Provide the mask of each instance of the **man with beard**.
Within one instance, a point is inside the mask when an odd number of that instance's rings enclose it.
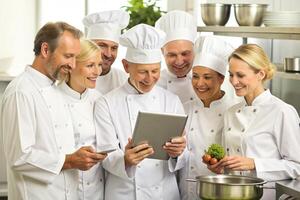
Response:
[[[63,22],[56,23],[48,23],[41,28],[37,34],[34,43],[34,49],[35,57],[32,65],[27,66],[24,72],[11,82],[5,91],[0,108],[0,132],[3,137],[4,145],[4,150],[7,162],[8,194],[9,199],[51,200],[68,199],[78,199],[77,191],[78,181],[78,171],[74,169],[87,170],[105,157],[105,155],[96,154],[91,147],[83,147],[75,152],[74,136],[71,119],[67,107],[55,84],[56,80],[64,79],[68,73],[70,73],[75,66],[75,57],[80,53],[80,38],[82,34],[79,30]]]
[[[119,10],[115,10],[111,11],[107,11],[96,13],[91,14],[87,16],[83,19],[83,23],[87,29],[87,38],[93,41],[101,48],[102,52],[102,58],[103,62],[102,67],[102,71],[101,75],[97,78],[96,89],[103,94],[105,94],[114,89],[122,85],[126,81],[128,77],[124,71],[111,67],[115,60],[117,56],[119,43],[119,38],[122,29],[126,28],[129,22],[129,15],[127,12]]]
[[[192,77],[191,70],[193,62],[194,56],[193,48],[194,44],[197,34],[197,27],[193,17],[189,14],[183,11],[175,11],[177,10],[169,12],[163,16],[155,23],[155,27],[163,31],[167,34],[162,50],[165,60],[168,69],[162,70],[161,77],[158,83],[160,86],[170,91],[179,96],[180,100],[184,103],[195,98],[195,95],[191,83]]]

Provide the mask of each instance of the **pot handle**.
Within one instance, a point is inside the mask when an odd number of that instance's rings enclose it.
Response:
[[[197,180],[196,179],[188,178],[184,180],[187,180],[185,181],[192,182],[197,182]]]
[[[266,189],[275,189],[275,187],[263,186],[265,184],[269,182],[273,182],[271,181],[266,181],[264,182],[260,185],[256,185],[256,187]]]

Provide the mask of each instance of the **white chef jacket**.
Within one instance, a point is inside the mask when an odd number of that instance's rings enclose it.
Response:
[[[96,150],[96,135],[94,121],[94,117],[93,113],[95,100],[101,96],[101,95],[97,90],[93,89],[86,89],[84,93],[80,94],[71,88],[64,82],[59,85],[60,90],[63,94],[67,103],[72,118],[76,149],[80,149],[80,147],[85,146],[91,146]],[[79,198],[82,200],[102,200],[104,196],[104,176],[103,169],[100,163],[98,163],[90,169],[86,171],[79,170],[79,186],[78,190],[79,194]]]
[[[184,103],[188,101],[190,101],[196,98],[192,85],[192,71],[189,72],[186,77],[180,78],[178,78],[167,69],[165,69],[161,71],[161,75],[159,81],[158,80],[158,85],[171,92],[177,95],[180,99],[182,103]]]
[[[255,98],[251,106],[248,106],[245,101],[231,107],[225,114],[224,121],[223,144],[226,148],[228,155],[239,155],[251,158],[253,158],[255,163],[255,170],[240,172],[241,175],[253,175],[268,181],[272,181],[295,178],[300,175],[300,159],[297,152],[300,152],[300,126],[299,128],[300,121],[296,110],[290,105],[284,102],[271,94],[269,90],[267,90]],[[270,199],[275,194],[275,190],[264,190],[264,195],[263,199]]]
[[[78,174],[77,170],[62,170],[65,159],[65,155],[74,152],[75,143],[73,134],[71,118],[67,110],[67,106],[64,102],[62,96],[50,79],[28,65],[23,73],[11,82],[5,91],[1,108],[1,118],[0,125],[4,143],[4,149],[7,162],[8,194],[8,198],[14,200],[22,199],[25,200],[54,200],[77,199]]]
[[[102,75],[97,78],[96,84],[96,88],[100,93],[104,95],[112,90],[121,86],[127,81],[128,77],[128,75],[123,71],[115,68],[111,68],[111,69],[106,75]]]
[[[179,178],[179,182],[181,197],[181,199],[186,200],[194,200],[198,198],[196,191],[196,182],[187,182],[186,179],[189,178],[195,178],[201,175],[208,175],[213,174],[209,169],[208,171],[206,164],[202,163],[202,156],[204,155],[204,151],[208,149],[211,144],[216,143],[221,144],[222,132],[224,123],[223,122],[224,112],[230,107],[236,103],[233,99],[226,94],[220,99],[212,102],[209,107],[205,107],[202,101],[198,98],[192,101],[187,102],[184,104],[185,112],[189,116],[186,129],[187,131],[187,146],[189,153],[189,157],[188,162],[186,166],[180,170]]]
[[[179,157],[176,165],[171,158],[167,161],[163,160],[149,159],[145,159],[136,166],[129,167],[125,171],[124,153],[126,144],[128,143],[128,138],[132,136],[133,131],[137,117],[139,111],[175,113],[184,113],[182,104],[177,96],[160,87],[156,86],[149,92],[145,94],[138,94],[136,90],[127,82],[123,86],[113,91],[96,101],[95,109],[95,113],[97,137],[97,143],[99,150],[114,147],[119,149],[111,153],[108,156],[103,162],[103,166],[108,173],[106,178],[105,191],[105,200],[127,199],[135,200],[180,200],[179,192],[174,171],[182,168],[185,163],[185,159],[180,158],[183,154]]]

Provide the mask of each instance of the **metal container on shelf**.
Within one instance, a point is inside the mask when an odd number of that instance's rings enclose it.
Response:
[[[235,16],[237,23],[241,26],[261,26],[263,19],[263,17],[268,5],[266,4],[234,4],[234,10]]]
[[[284,61],[284,71],[289,72],[291,72],[300,73],[300,57],[296,57],[292,58],[285,58]]]
[[[210,26],[223,26],[227,23],[230,16],[230,12],[231,4],[213,3],[203,3],[205,4],[201,4],[201,16],[203,21],[205,25]]]

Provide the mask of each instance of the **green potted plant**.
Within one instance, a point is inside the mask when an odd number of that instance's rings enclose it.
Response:
[[[147,1],[141,0],[128,0],[129,6],[124,6],[126,11],[130,14],[130,20],[127,29],[129,29],[134,26],[138,24],[144,23],[145,24],[152,25],[152,27],[159,18],[160,18],[162,13],[163,13],[157,5],[155,0],[145,0]]]

